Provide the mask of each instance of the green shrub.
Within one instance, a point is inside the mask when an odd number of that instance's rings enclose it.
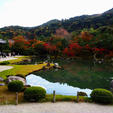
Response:
[[[40,100],[45,98],[46,94],[46,90],[44,88],[40,87],[30,87],[26,89],[25,88],[24,95],[24,99],[27,101],[40,101]]]
[[[113,94],[109,91],[105,89],[94,89],[91,94],[91,97],[92,101],[99,103],[107,104],[112,103],[113,99]]]
[[[11,63],[8,61],[2,61],[4,62],[0,62],[0,65],[7,65]]]
[[[81,96],[86,96],[88,95],[84,92],[78,92],[78,95]]]
[[[9,91],[18,92],[22,91],[22,90],[24,87],[23,82],[18,80],[15,80],[8,83],[8,89]]]

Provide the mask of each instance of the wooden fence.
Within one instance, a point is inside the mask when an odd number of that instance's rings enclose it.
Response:
[[[13,97],[13,99],[9,97],[11,96],[0,96],[0,102],[1,106],[3,104],[14,104],[18,105],[18,100],[19,102],[18,96],[19,98],[17,91],[16,93]]]
[[[9,103],[10,101],[10,97],[2,96],[0,98],[0,104],[11,104]],[[13,104],[18,105],[19,101],[19,95],[17,91],[16,94],[15,93]],[[56,91],[54,89],[53,94],[52,98],[51,98],[53,103],[57,102],[56,101]],[[79,102],[79,92],[77,92],[77,102]]]

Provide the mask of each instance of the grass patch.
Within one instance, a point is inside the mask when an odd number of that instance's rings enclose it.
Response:
[[[14,64],[17,63],[27,59],[32,58],[29,56],[23,56],[19,57],[14,57],[18,59],[8,60],[9,63],[11,63],[7,66],[13,66],[13,68],[11,69],[0,72],[0,77],[4,78],[5,80],[7,76],[10,75],[14,75],[21,74],[25,76],[29,74],[30,73],[35,72],[33,71],[37,71],[41,69],[42,69],[42,67],[47,65],[47,63],[43,64],[33,65],[28,64],[30,65],[18,65]],[[52,63],[50,67],[46,67],[49,68],[54,65]]]
[[[8,75],[14,75],[21,74],[25,76],[28,75],[28,74],[34,72],[32,71],[36,71],[42,69],[42,67],[47,65],[46,62],[45,64],[31,65],[9,65],[14,67],[11,69],[0,72],[0,77],[4,78],[5,80],[7,76]],[[53,66],[53,64],[50,65]]]
[[[64,101],[69,102],[67,101],[72,102],[77,102],[77,96],[65,95],[56,95],[56,102],[60,102]],[[79,96],[79,102],[92,102],[91,98],[82,96]],[[42,102],[52,102],[53,100],[53,95],[51,94],[46,95],[46,97],[43,101],[42,99]]]
[[[13,92],[8,91],[8,90],[7,86],[0,86],[0,104],[15,104],[16,103],[15,99],[16,101],[16,94],[17,93]],[[21,93],[23,92],[19,93],[19,103],[23,101],[23,93]]]
[[[76,101],[76,97],[74,96],[61,95],[56,95],[56,101]],[[46,97],[43,101],[42,99],[42,102],[52,102],[53,100],[53,95],[51,94],[46,95]]]
[[[16,94],[17,93],[13,92],[8,91],[8,90],[7,86],[0,86],[0,104],[7,104],[5,103],[10,104],[16,104]],[[64,101],[71,102],[77,102],[77,97],[76,96],[62,95],[56,95],[56,102],[60,102]],[[46,99],[44,99],[39,102],[52,102],[53,100],[53,95],[51,94],[47,94],[45,98]],[[79,98],[80,102],[92,102],[90,98],[86,97],[84,97],[80,96],[80,100]],[[23,96],[24,95],[23,92],[20,92],[19,95],[19,103],[21,103],[25,102]]]
[[[9,64],[12,64],[17,63],[30,58],[30,56],[22,56],[20,57],[14,57],[18,59],[7,60],[11,63]]]
[[[6,60],[11,64],[23,61],[24,60],[30,58],[30,56],[23,56],[19,57],[13,57],[18,59],[16,59]],[[0,61],[0,62],[4,62],[2,61]]]

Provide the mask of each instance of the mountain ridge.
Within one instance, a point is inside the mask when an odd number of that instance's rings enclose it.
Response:
[[[76,16],[68,19],[62,20],[54,19],[47,22],[41,25],[33,27],[29,27],[15,26],[9,26],[1,28],[0,29],[0,35],[1,35],[0,37],[8,37],[6,38],[10,39],[16,36],[21,35],[22,35],[28,38],[29,39],[31,39],[35,37],[39,38],[40,37],[48,37],[55,33],[56,29],[63,28],[67,30],[69,32],[73,32],[79,30],[81,30],[85,28],[87,29],[92,28],[96,29],[100,27],[105,26],[113,27],[113,8],[109,10],[100,14],[86,15]]]

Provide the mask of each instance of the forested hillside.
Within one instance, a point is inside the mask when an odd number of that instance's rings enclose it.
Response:
[[[0,38],[7,39],[11,39],[17,36],[21,35],[27,38],[27,39],[31,39],[35,38],[39,40],[44,40],[51,36],[55,33],[57,29],[62,28],[63,28],[69,32],[70,33],[76,34],[76,32],[78,32],[84,29],[92,29],[90,28],[96,29],[100,27],[105,26],[111,27],[112,30],[113,26],[113,9],[110,10],[105,12],[101,14],[89,15],[84,15],[64,20],[52,20],[39,26],[35,27],[27,27],[13,26],[5,27],[0,29]]]

